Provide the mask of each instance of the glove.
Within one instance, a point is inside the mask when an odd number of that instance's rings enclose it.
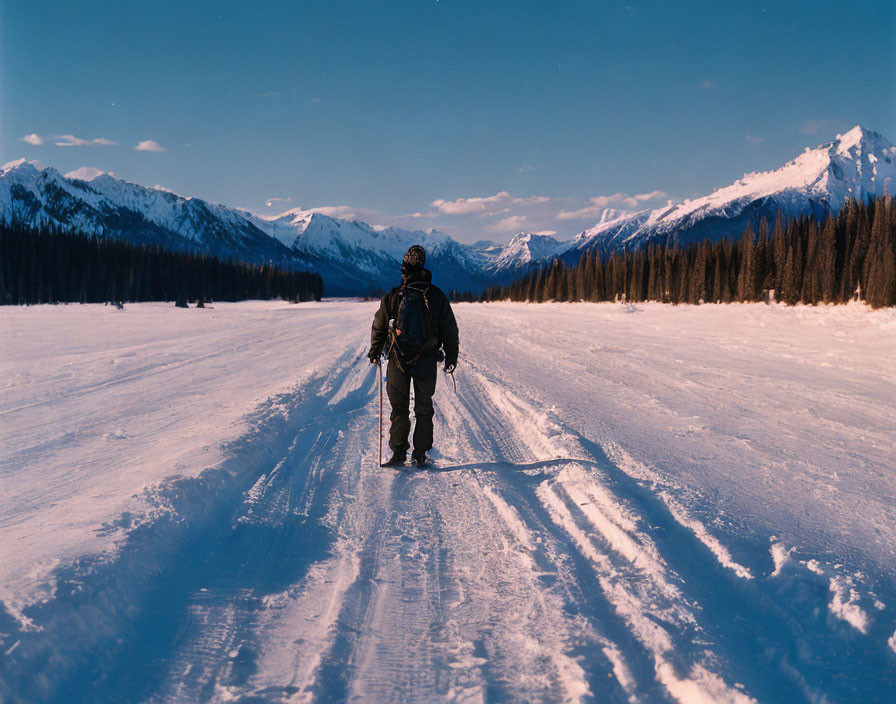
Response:
[[[380,356],[381,358],[381,352],[377,350],[371,349],[368,353],[368,358],[371,364],[380,365],[381,361]]]
[[[452,374],[456,370],[457,364],[457,360],[456,356],[451,358],[446,358],[444,369],[445,373]]]

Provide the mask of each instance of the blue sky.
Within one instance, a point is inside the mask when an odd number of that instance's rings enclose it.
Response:
[[[300,206],[378,224],[441,229],[464,241],[486,238],[504,241],[519,230],[553,232],[566,238],[595,222],[602,207],[638,209],[701,194],[739,178],[744,172],[773,168],[858,123],[896,139],[896,5],[892,2],[780,2],[764,6],[750,2],[473,2],[422,0],[407,2],[145,2],[0,0],[0,146],[3,162],[24,156],[68,172],[86,164],[115,173],[119,177],[269,214]]]

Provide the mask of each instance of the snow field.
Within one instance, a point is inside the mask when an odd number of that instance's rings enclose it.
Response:
[[[0,696],[55,701],[529,701],[764,701],[880,700],[894,687],[896,596],[891,560],[892,465],[896,321],[891,311],[750,306],[458,305],[463,347],[457,393],[441,377],[436,398],[436,467],[427,473],[376,467],[376,386],[365,356],[372,303],[250,304],[216,307],[216,319],[197,325],[194,312],[149,306],[0,310],[26,334],[10,338],[1,367],[12,402],[0,409],[19,445],[2,449],[2,478],[30,496],[30,505],[4,499],[0,519],[36,545],[44,566],[25,581],[14,544],[3,532],[4,579]],[[77,474],[62,492],[57,477],[87,457],[91,468],[126,467],[105,496],[95,491],[97,479]],[[104,362],[121,335],[149,338],[132,363],[146,374],[123,373]],[[77,507],[68,539],[41,537],[42,518],[57,500]],[[95,435],[112,418],[132,434],[131,415],[143,420],[141,440],[127,447]],[[63,376],[77,340],[80,370],[94,385],[78,396]],[[41,444],[41,426],[29,411],[42,403],[61,425]],[[95,322],[106,315],[133,316],[122,331]],[[110,409],[116,385],[130,392]],[[75,340],[79,324],[93,339]],[[176,360],[159,354],[183,347]]]

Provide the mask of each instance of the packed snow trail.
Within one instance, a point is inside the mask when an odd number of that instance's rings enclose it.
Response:
[[[531,349],[515,351],[520,360],[545,343],[528,329],[535,306],[457,306],[457,315],[469,341],[456,391],[441,377],[437,396],[435,467],[428,471],[377,467],[376,372],[366,363],[366,325],[330,349],[333,365],[275,398],[276,415],[260,411],[250,439],[235,443],[224,468],[170,481],[153,494],[168,512],[129,531],[116,555],[58,567],[53,597],[23,611],[31,626],[5,622],[0,692],[9,701],[532,702],[649,701],[706,702],[884,700],[896,685],[896,585],[886,569],[875,568],[876,548],[835,552],[848,535],[819,550],[817,534],[790,521],[787,541],[744,510],[725,522],[707,520],[707,501],[698,487],[645,462],[655,447],[633,445],[602,409],[614,399],[571,394],[565,409],[553,401],[570,351],[563,316],[575,310],[579,324],[596,310],[609,316],[599,334],[630,315],[615,306],[565,306],[553,311],[558,347],[539,371],[511,367],[514,328],[532,337]],[[679,448],[670,432],[666,460],[671,465]],[[503,342],[488,339],[488,330],[504,332]],[[362,319],[347,306],[337,314]]]

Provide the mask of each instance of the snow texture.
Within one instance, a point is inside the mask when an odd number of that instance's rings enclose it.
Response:
[[[377,465],[376,376],[365,357],[374,303],[246,303],[182,310],[169,305],[7,307],[0,310],[3,444],[0,448],[0,699],[12,701],[529,702],[798,702],[887,700],[896,685],[896,592],[893,459],[896,454],[896,313],[856,305],[812,308],[756,305],[462,304],[455,307],[463,338],[457,390],[439,380],[433,470],[383,469]]]

